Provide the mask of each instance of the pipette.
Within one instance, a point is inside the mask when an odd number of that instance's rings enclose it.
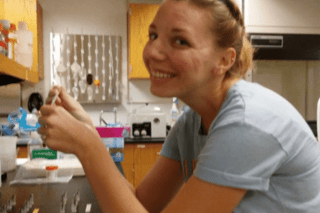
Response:
[[[54,104],[59,94],[61,89],[59,87],[58,93],[54,96],[52,100],[51,105],[55,105]]]

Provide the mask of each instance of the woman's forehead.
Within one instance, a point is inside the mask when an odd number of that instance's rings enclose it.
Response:
[[[190,30],[195,28],[199,28],[197,30],[202,27],[208,28],[208,30],[211,29],[211,25],[212,21],[209,11],[199,7],[187,1],[180,1],[166,0],[161,6],[158,11],[152,24],[153,27],[157,27],[159,25],[163,25],[165,26],[183,30]]]

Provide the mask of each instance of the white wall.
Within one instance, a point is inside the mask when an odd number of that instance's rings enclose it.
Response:
[[[260,60],[255,62],[253,74],[253,81],[261,84],[273,90],[288,100],[300,113],[306,120],[316,120],[316,110],[317,102],[320,96],[320,76],[319,72],[320,68],[320,61],[295,61],[275,60],[277,61],[269,60]]]
[[[52,30],[56,33],[67,33],[67,27],[70,34],[80,34],[83,29],[83,34],[95,34],[97,29],[98,34],[104,34],[108,35],[111,27],[112,35],[120,35],[122,38],[122,104],[91,104],[83,105],[85,109],[90,115],[94,121],[95,125],[99,125],[99,114],[101,110],[109,111],[116,107],[118,108],[118,122],[127,123],[127,114],[134,109],[145,105],[145,103],[128,104],[128,85],[131,84],[127,79],[127,7],[128,3],[161,3],[161,0],[129,0],[131,1],[120,0],[39,0],[43,9],[44,59],[44,64],[45,78],[39,84],[34,87],[25,86],[22,96],[23,102],[23,107],[26,108],[29,95],[34,91],[39,91],[45,99],[50,89],[50,61],[49,36]],[[167,115],[167,123],[169,124],[171,120],[171,116],[170,111],[171,107],[171,103],[153,103],[149,106],[158,105]],[[145,91],[149,96],[149,87],[143,85],[148,85],[148,80],[133,83],[140,85],[141,92]],[[109,113],[102,116],[106,121],[113,122],[113,114]]]

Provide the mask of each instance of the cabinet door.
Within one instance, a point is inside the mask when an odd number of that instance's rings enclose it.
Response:
[[[306,1],[296,0],[245,0],[244,3],[245,24],[246,26],[247,32],[254,33],[298,33],[313,34],[320,33],[320,21],[319,23],[320,16],[319,12],[320,4],[320,0],[310,0]]]
[[[134,144],[125,144],[124,149],[124,159],[122,163],[121,163],[125,176],[128,181],[129,182],[134,185],[134,165],[133,156]]]
[[[139,144],[134,147],[134,186],[137,187],[141,181],[148,172],[152,167],[156,161],[160,154],[160,152],[162,148],[162,143],[153,143],[149,144],[147,143],[145,144]]]
[[[160,5],[150,4],[130,4],[130,9],[128,17],[128,45],[129,49],[128,51],[129,55],[128,62],[129,60],[128,67],[129,72],[128,75],[130,79],[149,79],[149,74],[144,64],[143,59],[143,55],[142,57],[144,47],[148,40],[148,32],[149,26],[153,20]]]

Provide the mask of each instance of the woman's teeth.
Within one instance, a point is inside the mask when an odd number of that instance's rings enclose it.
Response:
[[[171,78],[175,76],[176,75],[170,74],[169,74],[158,72],[153,72],[150,74],[154,77],[159,78]]]

